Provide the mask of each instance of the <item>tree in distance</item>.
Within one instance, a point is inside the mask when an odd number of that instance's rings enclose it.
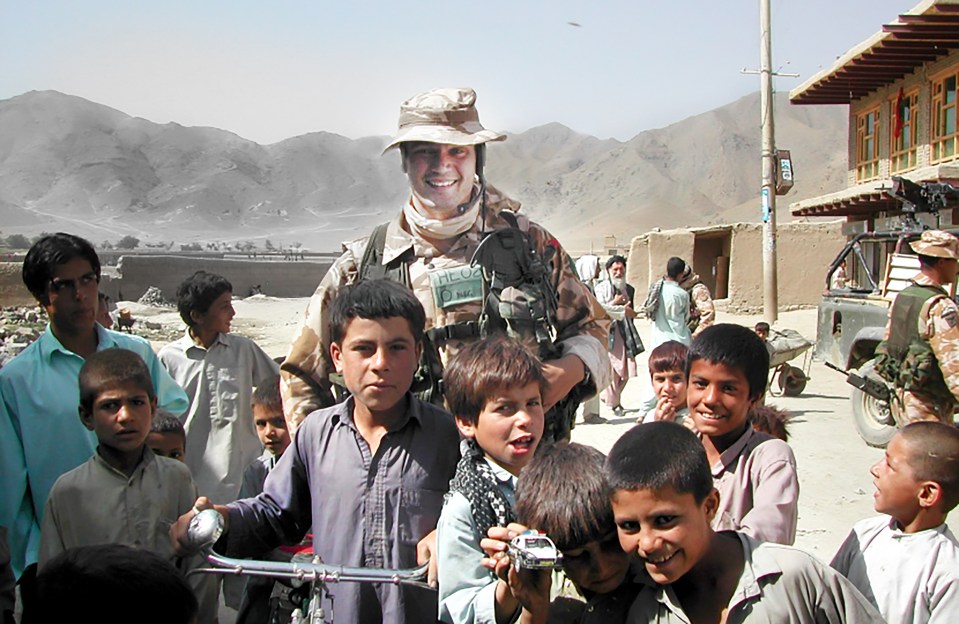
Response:
[[[129,250],[136,249],[140,243],[139,239],[131,235],[126,235],[117,242],[115,246],[118,249],[125,250]]]
[[[13,249],[29,249],[31,245],[30,240],[25,236],[21,234],[13,234],[6,238],[6,247]]]

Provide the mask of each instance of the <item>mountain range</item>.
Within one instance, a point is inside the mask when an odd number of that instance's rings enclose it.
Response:
[[[356,238],[395,215],[408,190],[397,153],[381,154],[386,137],[349,138],[326,132],[309,133],[265,146],[216,128],[154,123],[87,100],[53,91],[36,91],[0,101],[0,229],[3,235],[63,230],[83,235],[96,242],[132,235],[146,242],[272,241],[275,245],[296,242],[313,251],[337,250],[341,241]],[[489,148],[487,178],[494,186],[523,202],[523,210],[552,231],[572,251],[602,249],[605,236],[616,235],[620,245],[650,230],[759,220],[760,152],[759,93],[660,129],[643,131],[626,142],[583,135],[555,122],[515,134]],[[844,187],[847,167],[847,112],[845,107],[790,106],[783,95],[776,95],[777,146],[791,150],[797,185],[778,202],[778,219],[789,221],[788,203]]]

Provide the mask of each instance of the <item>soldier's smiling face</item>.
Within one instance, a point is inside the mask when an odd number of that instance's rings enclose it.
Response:
[[[444,219],[458,215],[456,208],[468,202],[471,196],[476,172],[476,153],[474,147],[424,142],[410,142],[404,146],[404,168],[409,178],[411,189],[418,197],[433,218]]]

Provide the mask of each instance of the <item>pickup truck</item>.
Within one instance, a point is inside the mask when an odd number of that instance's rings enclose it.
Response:
[[[896,415],[890,408],[888,401],[881,400],[857,387],[853,380],[866,380],[874,387],[889,387],[874,371],[876,347],[883,339],[890,306],[896,295],[919,270],[918,259],[907,243],[918,238],[925,227],[915,219],[915,212],[936,213],[956,191],[948,185],[917,185],[894,177],[895,186],[891,194],[903,201],[902,228],[894,231],[860,233],[847,243],[827,269],[825,291],[818,307],[817,336],[814,359],[852,374],[849,379],[852,385],[851,406],[858,433],[868,445],[884,448],[899,426]],[[922,198],[928,197],[927,187],[940,194],[937,200],[923,206]],[[947,229],[950,233],[959,236],[959,230]],[[846,278],[836,279],[844,271]]]

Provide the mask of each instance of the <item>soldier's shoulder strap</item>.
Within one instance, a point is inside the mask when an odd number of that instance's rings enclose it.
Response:
[[[409,252],[402,254],[388,263],[384,264],[383,260],[385,253],[385,243],[390,222],[386,222],[375,227],[367,242],[358,270],[358,281],[371,280],[387,278],[402,283],[407,286],[411,286],[408,269]]]

